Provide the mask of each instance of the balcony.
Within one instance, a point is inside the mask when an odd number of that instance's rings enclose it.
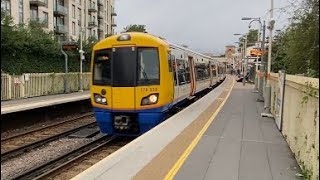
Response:
[[[114,19],[111,24],[112,27],[117,27],[117,25]]]
[[[98,31],[104,31],[104,25],[102,24],[98,24]]]
[[[54,15],[67,15],[68,13],[68,9],[66,7],[59,5],[58,5],[54,7]]]
[[[30,0],[30,4],[32,5],[41,6],[47,6],[48,3],[47,0]]]
[[[97,12],[97,8],[94,6],[90,6],[89,8],[88,6],[88,11],[91,12]]]
[[[55,35],[55,39],[60,43],[68,41],[68,37],[64,35]]]
[[[48,19],[46,18],[32,17],[31,16],[31,20],[30,18],[31,22],[36,22],[40,24],[42,25],[40,26],[47,27],[48,27]]]
[[[97,2],[99,3],[96,3],[100,6],[103,6],[104,5],[104,1],[102,0],[98,0]]]
[[[56,25],[54,27],[54,32],[57,34],[64,34],[68,32],[67,26],[60,24]]]
[[[91,19],[88,23],[88,28],[93,28],[97,26],[97,22],[96,22],[92,20]]]
[[[104,12],[102,11],[98,11],[98,17],[97,15],[98,19],[103,19],[104,17]]]
[[[117,16],[117,14],[118,13],[114,12],[114,9],[111,13],[111,16]]]

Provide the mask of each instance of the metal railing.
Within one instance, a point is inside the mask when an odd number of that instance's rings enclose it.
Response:
[[[97,22],[93,20],[89,20],[88,25],[90,27],[92,27],[97,26]]]
[[[98,0],[97,3],[98,1],[98,5],[103,6],[104,5],[104,1],[102,0]]]
[[[54,7],[54,13],[59,14],[65,15],[68,14],[68,9],[66,7],[59,5],[55,6]]]
[[[30,0],[30,4],[43,5],[44,6],[48,4],[48,0]]]
[[[95,12],[97,11],[97,8],[94,6],[92,5],[88,7],[88,11]]]
[[[39,23],[46,27],[48,27],[48,18],[40,17],[42,18],[38,17],[31,17],[31,21],[34,21]]]
[[[101,23],[99,24],[98,25],[98,30],[102,30],[103,31],[105,26],[103,26],[105,25]]]
[[[60,24],[58,24],[54,26],[54,31],[57,33],[67,33],[68,31],[68,30],[67,26]]]

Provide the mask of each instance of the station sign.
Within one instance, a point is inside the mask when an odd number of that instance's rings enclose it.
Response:
[[[66,42],[62,43],[62,49],[65,51],[76,51],[78,48],[78,46],[76,42]]]

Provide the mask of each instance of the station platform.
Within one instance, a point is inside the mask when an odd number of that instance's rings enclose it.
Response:
[[[35,97],[22,99],[5,101],[1,101],[1,115],[11,113],[29,110],[38,108],[51,106],[61,104],[89,99],[90,95],[89,91],[84,91],[82,92],[78,92],[67,94],[50,95],[44,96]]]
[[[253,86],[249,84],[236,83],[234,76],[227,76],[226,80],[219,86],[199,100],[143,135],[73,178],[75,180],[98,179],[134,179],[138,180],[161,179],[193,180],[198,179],[245,180],[287,180],[300,179],[296,174],[302,172],[284,138],[277,128],[274,120],[260,115],[263,110],[263,103],[256,102],[257,94],[252,93]]]

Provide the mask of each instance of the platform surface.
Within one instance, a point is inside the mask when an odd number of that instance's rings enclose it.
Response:
[[[245,86],[240,83],[236,83],[234,77],[228,76],[224,83],[204,97],[158,126],[141,136],[111,155],[102,160],[74,178],[78,180],[87,179],[136,179],[140,180],[157,179],[186,179],[195,180],[199,179],[254,180],[274,180],[299,179],[295,174],[301,171],[285,140],[277,128],[273,119],[260,117],[263,104],[256,102],[256,94],[252,93],[253,86],[249,84]]]
[[[253,87],[249,85],[243,86],[242,83],[236,83],[230,96],[226,103],[212,124],[204,134],[202,138],[179,170],[174,179],[178,180],[193,179],[215,179],[238,180],[290,180],[299,179],[296,175],[300,170],[296,161],[284,138],[276,126],[275,122],[272,118],[260,117],[263,110],[263,103],[256,102],[257,97],[252,91]]]
[[[15,100],[1,101],[1,115],[16,112],[28,110],[38,108],[44,107],[61,104],[65,103],[78,101],[88,99],[90,98],[90,94],[89,91],[85,91],[81,92],[78,92],[66,94],[51,95],[35,97],[22,99]]]

